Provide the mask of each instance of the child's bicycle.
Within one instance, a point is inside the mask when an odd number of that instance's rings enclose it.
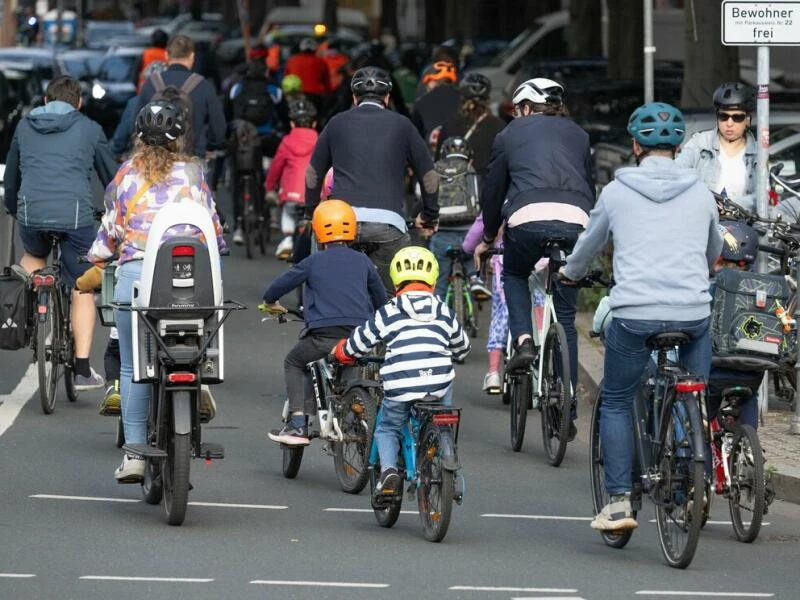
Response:
[[[464,490],[464,476],[458,473],[461,467],[457,453],[457,444],[461,409],[445,405],[432,397],[426,397],[412,405],[408,422],[401,441],[398,466],[401,478],[409,482],[407,490],[409,501],[416,497],[425,539],[434,542],[441,542],[447,533],[451,518],[453,501],[460,505],[463,500]],[[376,520],[381,527],[392,527],[399,517],[403,497],[402,486],[393,494],[376,494],[375,489],[381,470],[377,446],[373,438],[369,461],[371,500]]]
[[[309,439],[318,438],[323,441],[323,451],[333,457],[336,474],[343,492],[359,494],[367,483],[369,450],[374,431],[377,403],[381,393],[381,387],[374,364],[383,360],[373,357],[361,357],[357,366],[346,366],[324,358],[307,365],[312,377],[312,391],[316,406],[316,417],[319,424],[319,431],[310,432],[314,417],[308,416]],[[283,454],[282,473],[287,479],[294,479],[299,472],[305,447],[281,444]],[[277,319],[279,323],[303,322],[302,315],[295,310],[287,313],[266,317],[262,320]],[[288,398],[284,404],[283,418],[286,423],[290,417]]]
[[[468,279],[461,262],[462,257],[468,256],[459,245],[447,248],[446,253],[450,261],[450,270],[448,278],[448,285],[444,302],[454,312],[456,317],[465,329],[470,337],[476,338],[478,330],[478,317],[475,302],[470,291]],[[478,302],[478,310],[480,310],[480,302]]]

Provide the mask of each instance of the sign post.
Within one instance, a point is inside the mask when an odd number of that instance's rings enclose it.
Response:
[[[757,46],[757,205],[758,216],[768,217],[769,167],[769,46],[791,46],[800,45],[800,2],[723,0],[722,5],[722,44],[737,46]],[[766,375],[759,391],[760,413],[766,413],[768,396]],[[800,434],[800,401],[796,401],[797,408],[790,427],[790,433]],[[767,256],[759,252],[758,271],[764,273],[767,269]],[[800,376],[800,356],[797,356],[796,370]],[[795,394],[796,399],[800,396],[796,389]]]

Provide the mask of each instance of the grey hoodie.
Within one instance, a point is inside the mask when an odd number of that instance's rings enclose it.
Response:
[[[609,297],[613,318],[671,321],[693,321],[708,317],[710,313],[709,273],[722,248],[722,238],[717,228],[718,216],[714,198],[695,171],[682,168],[669,158],[652,156],[644,159],[639,167],[631,167],[618,170],[614,181],[606,186],[590,216],[588,225],[567,261],[566,276],[576,281],[584,276],[592,260],[603,248],[611,235],[613,239],[613,271],[615,284]]]
[[[104,189],[114,176],[117,167],[101,127],[65,102],[53,101],[32,111],[18,124],[9,150],[5,175],[5,202],[9,212],[17,216],[20,224],[35,229],[44,230],[67,231],[94,224],[91,178],[96,171]]]

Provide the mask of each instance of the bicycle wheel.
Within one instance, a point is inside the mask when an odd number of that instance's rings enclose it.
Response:
[[[121,448],[125,443],[124,430],[123,425],[122,418],[120,415],[117,419],[117,424],[115,438],[115,443],[117,448]]]
[[[464,318],[464,326],[468,334],[472,338],[476,338],[478,333],[478,325],[477,310],[474,302],[471,297],[468,285],[463,285],[463,294],[465,311]]]
[[[515,373],[508,376],[508,380],[510,408],[510,436],[512,451],[519,452],[522,447],[524,439],[527,415],[528,409],[530,402],[532,390],[532,375],[529,371],[522,373]]]
[[[190,434],[176,434],[171,429],[167,446],[167,456],[162,463],[162,478],[165,510],[168,524],[173,525],[181,525],[185,518],[187,508],[190,483],[189,479],[191,455],[192,450]],[[171,399],[167,398],[167,402],[171,403]]]
[[[694,460],[690,437],[692,430],[689,406],[684,398],[678,397],[666,417],[664,428],[666,434],[661,441],[658,463],[660,481],[653,493],[656,510],[656,518],[660,544],[666,562],[674,568],[686,568],[691,562],[695,553],[702,524],[704,483],[704,463]]]
[[[376,520],[381,527],[390,528],[397,522],[401,511],[402,503],[402,490],[393,496],[376,498],[375,489],[381,469],[380,463],[377,459],[369,471],[370,493],[372,506]],[[401,478],[404,470],[400,468]]]
[[[147,504],[156,505],[160,504],[163,497],[163,481],[158,462],[153,460],[148,459],[146,463],[144,477],[143,481],[141,485],[143,498]]]
[[[546,338],[543,352],[542,395],[540,399],[541,423],[543,443],[548,463],[554,466],[559,466],[565,456],[570,420],[571,388],[569,357],[566,335],[561,323],[552,323]]]
[[[283,454],[282,467],[283,476],[288,479],[294,479],[297,475],[299,471],[303,457],[304,447],[302,446],[289,446],[282,444],[281,446]]]
[[[65,352],[64,355],[64,383],[67,398],[69,402],[76,402],[78,398],[78,392],[75,386],[74,377],[74,362],[75,358],[74,351],[74,340],[70,317],[70,303],[68,301],[64,314],[64,327],[63,336]],[[64,291],[68,294],[71,293],[68,289]]]
[[[417,465],[420,484],[417,493],[418,507],[425,537],[429,541],[438,543],[444,539],[450,524],[455,488],[454,473],[443,467],[444,457],[455,453],[451,430],[430,423],[424,428],[417,452]]]
[[[336,414],[337,421],[344,437],[343,441],[334,444],[334,467],[341,487],[344,492],[354,494],[360,493],[367,483],[369,474],[368,470],[369,454],[375,424],[376,408],[375,397],[365,388],[353,387],[340,399]]]
[[[242,183],[243,205],[243,216],[242,220],[244,241],[245,240],[246,255],[248,259],[252,259],[255,242],[255,238],[257,234],[257,221],[254,214],[253,205],[254,200],[252,190],[252,181],[249,176],[245,176]]]
[[[511,399],[511,394],[513,390],[512,382],[512,378],[510,374],[506,373],[504,368],[502,393],[501,397],[503,405],[510,405]]]
[[[465,311],[464,290],[464,280],[460,277],[454,277],[452,283],[452,308],[455,315],[462,327],[466,327],[467,323]]]
[[[590,472],[593,506],[595,514],[599,514],[603,507],[610,502],[610,497],[605,488],[603,453],[600,437],[600,426],[602,394],[602,380],[594,403],[590,428]],[[633,534],[633,529],[616,532],[600,531],[601,536],[606,544],[611,547],[620,549],[625,547]],[[635,511],[633,517],[637,517]]]
[[[57,350],[59,343],[59,319],[58,308],[55,291],[50,289],[47,293],[46,313],[43,321],[37,319],[37,361],[39,392],[41,407],[44,414],[51,414],[55,411],[56,390],[59,373],[59,359]]]
[[[737,427],[734,434],[729,463],[730,474],[729,507],[734,532],[738,540],[745,543],[752,543],[758,536],[762,522],[765,504],[765,484],[763,452],[756,431],[749,425],[744,424]],[[749,517],[749,522],[743,518],[743,513]]]

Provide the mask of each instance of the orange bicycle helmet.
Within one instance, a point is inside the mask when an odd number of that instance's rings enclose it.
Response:
[[[320,244],[342,241],[351,241],[355,240],[357,222],[354,210],[346,201],[334,199],[329,199],[320,203],[314,211],[312,221],[312,228]]]
[[[424,72],[422,78],[422,83],[426,85],[431,82],[438,81],[444,81],[452,83],[456,83],[457,79],[456,66],[452,63],[444,61],[437,61],[427,68]]]

